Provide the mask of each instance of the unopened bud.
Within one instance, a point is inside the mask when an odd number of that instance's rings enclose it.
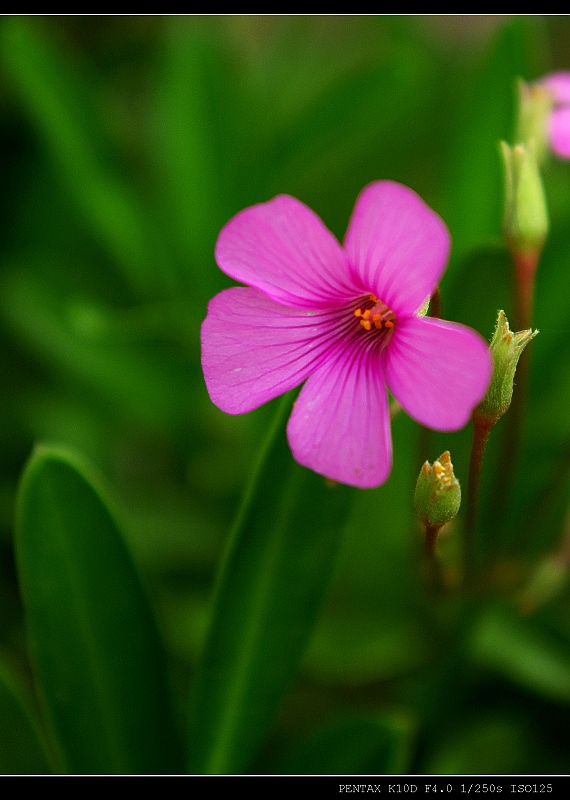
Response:
[[[553,94],[546,85],[541,83],[527,84],[521,80],[518,84],[518,115],[516,137],[516,141],[526,145],[534,141],[536,158],[539,165],[543,164],[549,148],[549,119],[553,106],[554,99]]]
[[[512,148],[501,141],[501,150],[503,157],[505,172],[505,196],[504,231],[510,250],[518,254],[533,254],[537,259],[541,251],[548,232],[548,219],[546,202],[536,157],[534,140],[530,140],[526,145],[518,144]]]
[[[501,310],[498,314],[496,326],[490,346],[493,362],[493,376],[486,396],[475,410],[473,416],[479,419],[487,421],[491,426],[507,411],[511,403],[514,379],[518,362],[521,355],[527,344],[538,334],[538,330],[533,331],[530,329],[514,333],[510,329],[505,313]]]
[[[449,452],[445,451],[431,466],[427,460],[421,468],[417,482],[414,497],[414,505],[416,514],[426,527],[438,529],[450,521],[457,515],[461,501],[461,489],[458,481],[454,474]]]

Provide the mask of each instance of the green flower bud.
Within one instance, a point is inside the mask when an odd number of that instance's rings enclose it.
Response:
[[[552,109],[553,101],[552,93],[544,86],[539,83],[529,85],[521,80],[518,84],[518,115],[516,136],[515,140],[524,144],[534,141],[537,163],[540,165],[544,163],[549,147],[548,131],[549,117]]]
[[[445,451],[431,466],[427,460],[422,466],[417,482],[414,497],[414,505],[416,514],[426,527],[439,529],[457,515],[461,501],[461,489],[458,481],[454,474],[449,452]]]
[[[534,139],[526,145],[519,144],[512,148],[502,141],[501,148],[505,170],[505,196],[504,229],[508,245],[513,252],[520,254],[533,254],[538,256],[548,233],[548,218],[545,197],[536,157]]]
[[[492,426],[508,410],[512,398],[514,377],[519,359],[527,344],[538,334],[538,330],[533,331],[530,329],[515,333],[511,331],[505,313],[501,310],[498,314],[496,326],[490,346],[494,366],[492,379],[486,396],[475,410],[473,416],[486,421]]]

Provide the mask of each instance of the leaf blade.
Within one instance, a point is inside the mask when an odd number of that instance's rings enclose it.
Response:
[[[38,448],[29,461],[23,477],[18,499],[16,553],[30,640],[41,695],[48,722],[70,773],[174,772],[180,763],[175,731],[169,713],[169,699],[162,648],[143,587],[113,519],[87,467],[65,449],[45,446]]]
[[[215,773],[244,771],[253,757],[293,676],[313,628],[334,564],[344,518],[348,511],[351,490],[347,487],[326,485],[325,479],[301,467],[292,460],[281,423],[289,410],[289,399],[284,399],[260,462],[249,500],[239,516],[217,586],[212,623],[196,686],[190,771]]]

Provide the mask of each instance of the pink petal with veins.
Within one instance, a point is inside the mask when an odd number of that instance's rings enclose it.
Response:
[[[397,314],[415,312],[434,291],[446,266],[450,249],[450,238],[447,228],[439,216],[425,204],[421,198],[409,188],[390,181],[381,181],[369,185],[359,194],[348,228],[344,243],[351,267],[365,289],[375,293]]]
[[[423,425],[437,430],[450,431],[464,427],[469,420],[472,410],[484,397],[492,375],[492,361],[487,344],[480,335],[468,327],[432,318],[411,318],[400,321],[390,343],[385,352],[387,385],[407,413]]]
[[[375,359],[363,350],[339,352],[312,374],[299,394],[289,421],[287,430],[289,442],[295,459],[301,464],[338,482],[365,488],[375,487],[385,482],[389,475],[392,463],[392,446],[387,396],[380,359]]]
[[[354,295],[355,286],[350,276],[346,263],[346,257],[338,241],[314,212],[295,198],[283,195],[268,202],[253,206],[239,213],[226,224],[219,235],[215,252],[216,261],[222,270],[234,279],[264,292],[273,299],[286,305],[307,308],[322,308]]]
[[[283,306],[256,289],[240,288],[227,289],[215,296],[209,303],[207,316],[201,328],[202,363],[206,384],[212,401],[227,413],[237,414],[249,411],[302,383],[321,362],[331,348],[331,338],[337,322],[336,317],[325,310],[317,311]]]

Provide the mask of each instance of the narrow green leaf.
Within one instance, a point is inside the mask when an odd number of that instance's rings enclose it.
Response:
[[[56,172],[74,200],[85,221],[117,263],[135,289],[151,290],[165,281],[166,264],[156,265],[162,251],[155,243],[151,234],[152,222],[114,165],[93,100],[96,94],[90,75],[78,63],[70,63],[42,30],[41,22],[20,17],[11,17],[0,27],[0,64],[53,162]]]
[[[18,498],[16,552],[33,662],[47,724],[59,746],[66,771],[77,773],[161,773],[181,770],[180,750],[172,723],[163,651],[144,589],[115,523],[89,471],[77,457],[60,448],[44,446],[34,452],[23,475]]]
[[[529,731],[521,720],[496,715],[472,722],[463,728],[454,728],[453,732],[437,747],[436,751],[422,771],[428,774],[442,775],[451,774],[521,774],[535,771],[529,766],[533,753],[533,742]]]
[[[345,614],[335,613],[324,614],[307,650],[303,663],[304,672],[317,684],[354,686],[370,684],[389,679],[401,673],[417,667],[424,662],[431,652],[430,644],[419,624],[397,614],[399,598],[395,594],[394,599],[395,608],[382,614],[377,607],[363,608],[363,603]]]
[[[217,233],[226,220],[221,202],[218,155],[215,145],[219,137],[214,112],[216,106],[223,106],[223,100],[216,92],[216,84],[224,73],[224,66],[215,44],[216,38],[193,20],[175,18],[167,25],[155,111],[156,144],[153,151],[164,192],[164,223],[172,232],[172,245],[185,272],[182,282],[191,290],[192,298],[198,295],[201,305],[208,300],[210,292],[208,285]]]
[[[283,420],[290,408],[290,399],[284,398],[274,427],[264,449],[247,501],[237,521],[218,583],[211,626],[196,685],[190,771],[212,773],[241,772],[246,770],[269,726],[294,673],[312,630],[333,567],[341,530],[349,508],[352,491],[346,486],[329,486],[325,479],[296,464],[291,457],[283,428]]]
[[[479,666],[488,668],[515,683],[538,694],[566,704],[570,703],[570,649],[567,642],[557,640],[539,626],[535,620],[521,618],[506,609],[492,609],[488,610],[481,618],[473,631],[470,644],[470,655]]]
[[[118,410],[142,422],[150,429],[169,430],[173,424],[184,423],[187,417],[187,399],[192,387],[192,372],[181,368],[166,346],[149,347],[146,341],[142,343],[100,339],[81,330],[73,316],[73,297],[67,299],[63,282],[58,285],[54,279],[47,286],[30,274],[36,263],[29,260],[0,281],[0,309],[4,318],[28,349],[32,350],[41,360],[93,391],[98,399],[112,408],[114,414]]]
[[[381,142],[387,169],[395,169],[393,151],[398,151],[397,144],[417,125],[424,125],[425,114],[429,107],[429,99],[434,87],[433,68],[420,43],[398,38],[393,41],[387,59],[379,58],[379,63],[356,65],[312,101],[303,116],[291,115],[286,118],[288,124],[277,141],[271,162],[278,164],[279,171],[271,183],[272,187],[288,186],[304,193],[312,185],[320,185],[323,174],[336,174],[346,165],[354,169],[355,159],[364,153],[370,170],[370,159],[376,157],[377,143]],[[345,224],[344,220],[338,234],[343,232]]]
[[[411,739],[412,727],[409,720],[395,717],[369,715],[361,717],[343,720],[320,731],[299,744],[278,770],[280,774],[406,774],[410,768]]]
[[[0,664],[0,774],[44,774],[50,771],[48,760],[40,739],[39,733],[30,713],[15,686],[12,678],[4,667]]]

